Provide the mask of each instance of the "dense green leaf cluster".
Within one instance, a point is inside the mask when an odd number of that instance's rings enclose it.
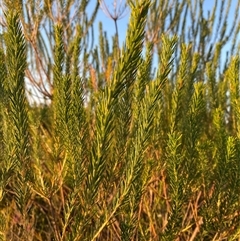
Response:
[[[54,240],[59,241],[76,240],[124,240],[240,240],[240,89],[240,56],[233,51],[240,48],[234,26],[233,31],[231,60],[226,59],[224,68],[220,67],[222,49],[231,36],[226,34],[226,17],[217,14],[216,7],[206,20],[203,15],[203,1],[179,1],[174,5],[172,1],[128,0],[131,14],[125,42],[121,50],[114,37],[115,43],[110,51],[109,43],[100,23],[99,44],[93,51],[88,50],[88,36],[98,9],[98,2],[89,21],[84,13],[89,2],[82,0],[76,7],[81,14],[75,16],[82,24],[69,25],[73,1],[52,1],[60,11],[56,17],[51,1],[44,1],[43,7],[33,0],[28,10],[20,1],[12,11],[12,1],[5,1],[6,11],[6,26],[0,48],[0,240]],[[28,103],[25,79],[29,79],[49,102]],[[219,16],[220,41],[208,46],[212,39],[214,23]],[[187,35],[185,18],[189,12],[194,24]],[[44,39],[39,26],[44,19],[49,25]],[[32,17],[36,24],[32,35],[28,32]],[[153,73],[154,57],[157,51],[157,73]],[[40,79],[45,77],[45,81],[34,79],[37,72]],[[168,16],[172,25],[164,25]],[[37,5],[41,12],[33,11]],[[193,14],[199,11],[199,19]],[[222,0],[221,9],[225,6]]]

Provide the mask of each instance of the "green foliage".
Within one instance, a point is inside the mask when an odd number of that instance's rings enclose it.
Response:
[[[220,14],[216,4],[208,16],[204,16],[204,1],[170,1],[131,0],[127,1],[131,13],[125,42],[120,49],[116,17],[112,19],[116,27],[116,33],[111,46],[101,22],[99,26],[99,45],[93,48],[89,42],[94,40],[91,29],[102,0],[97,3],[91,15],[85,15],[89,1],[38,1],[17,2],[13,11],[13,2],[5,0],[5,11],[6,28],[1,36],[0,65],[0,240],[75,240],[125,240],[239,240],[240,236],[240,138],[240,104],[239,85],[240,61],[239,54],[234,54],[239,46],[237,21],[239,14],[235,11],[236,22],[231,25],[231,31],[227,33],[227,16],[232,1],[220,1]],[[33,104],[26,82],[33,88],[37,88],[45,100],[39,99]],[[231,57],[222,65],[224,47],[231,42]],[[153,71],[157,56],[157,72]],[[216,23],[219,34],[214,33]],[[190,18],[192,26],[187,26]]]
[[[8,192],[10,192],[16,206],[17,211],[19,211],[19,216],[20,220],[19,229],[22,238],[27,238],[29,235],[26,229],[30,219],[28,216],[29,200],[31,197],[31,193],[27,184],[28,182],[32,181],[33,174],[31,171],[31,154],[29,126],[27,108],[27,102],[25,93],[24,76],[24,72],[27,64],[26,61],[26,46],[23,34],[22,33],[20,24],[18,20],[18,16],[12,12],[7,12],[6,16],[8,31],[5,36],[6,48],[5,66],[6,68],[2,77],[4,78],[3,85],[3,90],[6,101],[3,101],[2,110],[5,110],[2,114],[3,118],[2,122],[3,126],[4,158],[1,172],[2,186],[6,198],[8,198]]]

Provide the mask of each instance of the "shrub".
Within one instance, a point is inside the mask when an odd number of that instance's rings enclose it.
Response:
[[[79,25],[73,35],[68,35],[70,43],[67,47],[64,38],[66,31],[65,21],[55,22],[53,31],[54,47],[50,57],[48,77],[51,81],[46,85],[45,93],[40,83],[39,90],[50,100],[46,103],[30,103],[27,98],[27,89],[24,83],[26,77],[30,78],[30,67],[36,60],[42,69],[44,60],[47,55],[42,48],[45,57],[34,59],[28,51],[36,45],[29,39],[19,11],[11,10],[11,2],[6,1],[6,6],[10,9],[5,13],[6,24],[0,56],[0,121],[1,125],[0,134],[1,157],[0,184],[1,205],[0,220],[0,236],[2,240],[157,240],[238,240],[240,236],[240,161],[240,135],[239,122],[240,112],[239,89],[239,72],[240,62],[239,55],[233,56],[226,63],[224,70],[220,71],[221,50],[224,44],[224,33],[220,42],[211,47],[215,50],[206,56],[204,52],[207,37],[211,35],[202,16],[199,21],[201,27],[199,47],[200,51],[196,52],[197,42],[189,43],[175,34],[163,34],[150,41],[146,36],[146,24],[150,16],[156,16],[157,1],[143,0],[141,1],[128,1],[131,11],[131,15],[125,43],[120,52],[117,44],[110,54],[107,50],[108,42],[100,30],[100,58],[97,49],[93,54],[96,58],[93,65],[87,64],[90,57],[82,53],[84,46],[84,32]],[[152,71],[154,52],[157,47],[159,61],[156,75]],[[176,15],[172,21],[175,27],[182,17]],[[79,67],[79,56],[83,56],[83,71]],[[185,5],[181,3],[175,7],[183,10]],[[38,43],[40,50],[35,49],[36,53],[41,50],[41,37]],[[104,65],[104,69],[100,71],[99,64]]]

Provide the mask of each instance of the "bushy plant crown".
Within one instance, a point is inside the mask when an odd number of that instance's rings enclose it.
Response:
[[[90,41],[95,39],[91,30],[100,6],[106,10],[108,5],[103,1],[97,2],[92,12],[87,14],[88,1],[16,1],[4,0],[0,53],[0,240],[78,241],[153,240],[240,240],[240,96],[239,92],[240,74],[239,10],[240,1],[217,1],[208,15],[203,14],[205,1],[193,1],[129,0],[119,10],[115,1],[115,14],[111,16],[117,30],[110,49],[109,40],[100,22],[99,27],[99,40],[97,46],[92,49]],[[119,40],[118,22],[124,13],[125,8],[129,8],[130,16],[126,37],[122,46]],[[236,10],[233,22],[229,22],[228,15],[233,6]],[[43,98],[34,103],[30,100],[35,92]],[[222,55],[225,46],[231,46],[227,56]],[[156,63],[153,56],[157,56],[157,67],[155,73],[153,68]],[[30,83],[32,92],[28,92]]]

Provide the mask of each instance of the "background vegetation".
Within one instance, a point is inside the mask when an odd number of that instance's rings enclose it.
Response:
[[[240,240],[240,101],[239,82],[240,65],[239,18],[240,0],[216,1],[213,9],[205,15],[203,0],[195,1],[128,0],[126,6],[116,1],[112,15],[104,1],[97,2],[92,12],[86,10],[90,1],[49,1],[37,1],[33,0],[19,1],[4,0],[2,7],[5,13],[1,15],[0,59],[0,240],[54,240],[58,241],[73,240],[117,240]],[[100,22],[97,45],[92,28],[100,5],[115,23],[116,33],[110,42]],[[129,25],[123,47],[119,42],[118,22],[128,7],[130,14]],[[235,9],[234,21],[230,23],[228,17],[230,9]],[[226,46],[230,46],[228,54],[223,51]],[[30,99],[37,93],[39,100],[34,97],[35,103]]]

